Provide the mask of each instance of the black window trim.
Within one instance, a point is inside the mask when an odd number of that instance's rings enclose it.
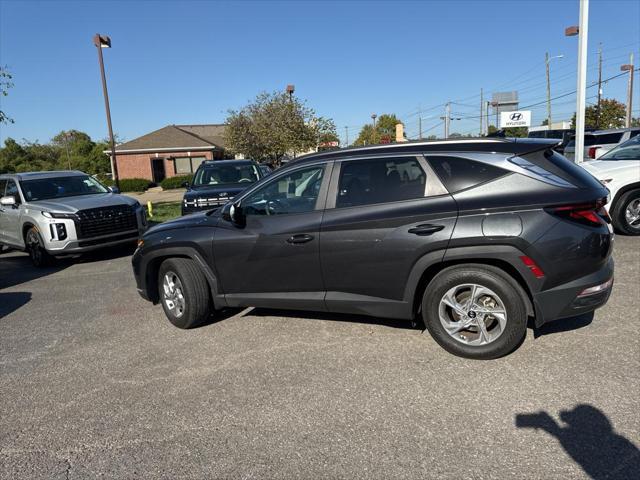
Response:
[[[298,171],[321,167],[324,169],[322,181],[314,209],[309,212],[294,212],[272,216],[275,218],[281,218],[285,216],[309,214],[324,210],[327,200],[327,193],[329,189],[329,181],[332,176],[334,168],[334,161],[323,160],[316,163],[306,163],[294,168],[287,168],[280,172],[272,174],[266,177],[261,177],[268,180],[261,182],[260,178],[253,187],[241,194],[240,198],[234,199],[233,203],[242,206],[242,202],[247,198],[254,194],[258,189],[266,188],[271,184],[278,181],[282,178]]]

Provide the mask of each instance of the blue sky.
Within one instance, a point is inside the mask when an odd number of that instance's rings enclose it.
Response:
[[[9,67],[16,86],[1,100],[1,107],[16,123],[0,126],[0,142],[7,137],[45,142],[62,129],[79,129],[100,140],[107,134],[96,52],[90,38],[98,32],[112,36],[113,49],[104,50],[114,127],[120,139],[131,139],[168,124],[223,123],[228,109],[240,107],[261,91],[283,90],[288,83],[296,84],[296,93],[320,114],[334,119],[341,136],[348,125],[351,141],[372,113],[395,113],[405,122],[408,135],[417,134],[418,108],[422,108],[423,130],[442,135],[440,120],[446,101],[454,101],[452,112],[458,117],[479,115],[479,92],[518,90],[522,106],[546,100],[544,54],[565,56],[552,62],[552,97],[575,90],[577,37],[564,37],[564,27],[578,23],[578,0],[501,1],[382,1],[378,2],[244,1],[231,2],[197,1],[34,2],[0,0],[0,63]],[[640,3],[636,0],[591,0],[589,32],[589,82],[597,78],[596,50],[600,41],[603,49],[603,79],[616,74],[633,50],[640,65]],[[553,102],[554,120],[569,119],[574,110],[575,96],[568,96]],[[604,86],[604,96],[626,101],[626,78],[617,78]],[[477,133],[479,120],[471,118],[452,122],[452,132]],[[532,108],[535,124],[545,117],[545,105]],[[635,90],[634,116],[639,115],[640,92]],[[586,97],[594,97],[597,89],[591,88]]]

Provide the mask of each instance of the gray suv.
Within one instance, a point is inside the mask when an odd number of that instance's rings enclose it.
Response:
[[[77,171],[51,171],[0,175],[0,245],[27,251],[35,266],[46,266],[54,256],[79,253],[102,247],[135,241],[146,230],[146,213],[137,200],[118,194],[115,189],[109,189],[87,174]]]

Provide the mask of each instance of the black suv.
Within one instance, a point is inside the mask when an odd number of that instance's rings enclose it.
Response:
[[[199,166],[194,175],[192,184],[186,184],[187,190],[183,196],[182,207],[182,215],[216,208],[224,204],[265,176],[264,172],[256,162],[249,160],[210,160],[204,162]]]
[[[206,323],[214,310],[230,307],[258,306],[361,314],[411,320],[420,315],[434,339],[449,352],[470,358],[494,358],[509,353],[524,339],[529,317],[534,317],[535,325],[592,311],[607,302],[613,282],[612,231],[605,208],[608,191],[591,175],[551,149],[557,141],[537,139],[481,139],[408,143],[341,150],[304,156],[270,175],[217,211],[198,214],[161,224],[145,233],[132,260],[138,289],[143,298],[161,303],[170,322],[183,329]]]

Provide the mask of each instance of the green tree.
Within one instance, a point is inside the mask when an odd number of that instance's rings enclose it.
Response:
[[[0,67],[0,96],[8,96],[8,90],[13,87],[12,79],[12,75],[8,71],[6,67]],[[7,116],[4,111],[0,110],[0,124],[14,123],[14,120]]]
[[[300,153],[316,147],[323,138],[328,138],[335,134],[335,126],[331,120],[316,116],[314,110],[310,108],[302,101],[285,93],[261,93],[250,103],[240,110],[230,110],[226,122],[225,138],[227,148],[230,152],[244,154],[246,157],[275,164],[279,164],[285,155]]]
[[[601,106],[600,119],[598,123],[597,112],[597,105],[588,106],[585,110],[585,128],[599,128],[603,129],[610,128],[621,128],[625,126],[626,108],[624,104],[614,99],[601,99]],[[576,127],[576,114],[574,113],[571,122],[572,129]]]
[[[397,123],[402,123],[396,116],[395,114],[382,114],[377,119],[375,130],[371,124],[367,124],[363,126],[357,138],[353,144],[354,146],[378,144],[383,143],[391,143],[395,141],[395,131]]]

